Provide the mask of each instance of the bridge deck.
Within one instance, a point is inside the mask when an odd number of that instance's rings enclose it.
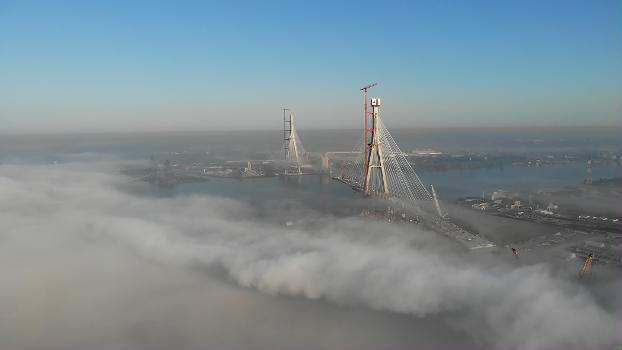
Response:
[[[465,246],[470,250],[485,248],[491,248],[496,246],[495,244],[481,237],[470,232],[450,221],[439,217],[434,218],[426,221],[424,216],[424,221],[435,231],[443,234],[457,241]],[[334,177],[332,178],[349,186],[356,191],[361,192],[363,191],[363,186],[361,182],[352,178]],[[384,197],[382,194],[377,197]]]

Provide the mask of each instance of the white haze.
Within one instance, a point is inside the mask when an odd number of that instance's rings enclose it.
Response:
[[[402,346],[463,345],[534,347],[613,346],[619,343],[621,309],[616,297],[621,281],[601,283],[597,299],[585,285],[576,283],[575,272],[555,272],[547,263],[515,267],[510,260],[489,254],[467,254],[434,233],[419,231],[412,226],[384,225],[357,218],[327,217],[301,205],[269,211],[262,218],[246,203],[210,196],[188,196],[160,198],[134,194],[137,187],[145,186],[117,173],[115,162],[79,162],[59,165],[0,165],[0,269],[3,279],[0,294],[0,347],[218,347],[322,346],[333,347],[398,344]],[[282,226],[283,217],[313,218],[304,225]],[[412,329],[399,329],[398,324],[412,325]],[[400,343],[390,337],[404,337]]]

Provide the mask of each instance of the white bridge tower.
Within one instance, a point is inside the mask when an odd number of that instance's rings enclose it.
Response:
[[[283,109],[284,113],[284,134],[283,147],[284,157],[287,164],[284,170],[284,175],[302,175],[301,167],[302,167],[304,159],[304,149],[295,128],[293,113],[286,118],[285,111],[289,109]]]

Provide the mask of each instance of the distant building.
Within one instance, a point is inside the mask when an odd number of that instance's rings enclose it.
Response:
[[[558,205],[551,203],[549,203],[547,207],[547,211],[548,209],[549,211],[558,209]]]
[[[553,215],[553,212],[549,210],[539,209],[540,210],[536,210],[536,212],[541,214],[544,215]]]
[[[492,193],[491,198],[493,201],[499,199],[508,198],[509,196],[507,192],[502,190],[497,190]]]
[[[424,157],[434,157],[443,155],[443,153],[439,151],[437,151],[430,149],[424,149],[422,150],[412,150],[411,153],[413,156]]]
[[[483,203],[474,204],[473,203],[472,208],[477,209],[484,211],[488,209],[489,207],[489,203],[485,202]]]

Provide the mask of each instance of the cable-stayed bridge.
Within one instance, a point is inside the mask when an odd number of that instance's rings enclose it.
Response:
[[[366,195],[398,199],[405,202],[431,201],[432,197],[408,160],[405,153],[401,151],[397,144],[382,121],[378,113],[379,101],[375,98],[376,105],[371,117],[371,128],[366,130],[365,145],[361,142],[352,150],[360,156],[344,164],[344,169],[341,178]]]
[[[294,122],[294,115],[290,113],[288,117],[286,114],[287,108],[283,108],[284,116],[284,129],[282,151],[285,163],[283,167],[283,175],[303,175],[302,168],[307,157],[305,150],[296,130]]]
[[[435,189],[431,186],[432,195],[421,180],[407,156],[399,147],[380,117],[380,108],[381,102],[379,98],[372,98],[368,104],[367,90],[377,84],[371,84],[361,89],[364,93],[364,126],[362,138],[351,152],[326,152],[321,157],[322,169],[330,170],[329,155],[349,155],[348,159],[342,160],[339,175],[334,178],[369,196],[391,201],[393,206],[398,206],[406,210],[426,217],[427,225],[464,244],[470,249],[493,247],[493,243],[469,232],[452,222],[438,200]],[[283,175],[300,175],[303,161],[306,157],[301,141],[295,129],[292,115],[287,119],[284,108],[284,144],[285,160],[288,165]],[[368,109],[371,104],[371,113]]]

